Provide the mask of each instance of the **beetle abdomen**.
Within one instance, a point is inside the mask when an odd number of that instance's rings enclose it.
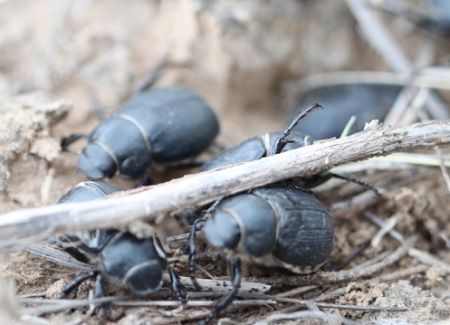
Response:
[[[141,125],[148,137],[148,141],[152,149],[152,157],[156,162],[167,163],[195,156],[210,145],[219,131],[219,125],[216,116],[208,104],[200,97],[192,91],[179,87],[152,90],[138,93],[129,100],[118,113],[118,116],[130,117]]]
[[[293,266],[315,266],[320,265],[327,261],[333,248],[334,236],[334,231],[330,216],[325,208],[313,194],[294,189],[274,187],[276,188],[258,189],[254,193],[266,199],[278,214],[278,234],[276,246],[273,252],[273,256],[280,261]]]
[[[303,132],[310,135],[316,139],[323,139],[340,136],[346,125],[351,117],[355,115],[356,119],[352,133],[363,130],[365,123],[375,119],[383,120],[401,89],[399,86],[356,83],[354,84],[349,84],[327,85],[313,88],[302,94],[298,100],[297,106],[288,121],[290,122],[294,116],[297,116],[299,112],[312,103],[317,102],[321,103],[326,109],[317,111],[305,117],[303,122],[296,126],[295,130]]]

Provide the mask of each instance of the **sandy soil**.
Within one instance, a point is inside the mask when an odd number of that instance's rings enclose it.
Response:
[[[151,68],[168,50],[170,63],[156,86],[182,84],[198,91],[212,106],[220,118],[221,133],[217,141],[222,146],[233,145],[251,135],[280,128],[289,114],[297,80],[310,74],[341,70],[381,70],[389,68],[361,36],[354,21],[343,2],[333,1],[259,1],[216,0],[209,2],[197,0],[156,1],[146,0],[121,1],[7,0],[0,3],[0,212],[55,203],[63,193],[86,178],[76,167],[76,156],[83,146],[82,141],[71,147],[69,152],[60,152],[59,140],[70,133],[87,133],[100,121],[92,108],[98,105],[107,117],[130,95]],[[368,209],[386,221],[395,218],[395,228],[406,238],[416,236],[415,248],[444,263],[426,263],[420,258],[406,254],[397,262],[366,278],[315,286],[301,294],[290,293],[293,298],[347,305],[401,307],[408,310],[399,312],[354,310],[318,307],[313,303],[308,307],[360,322],[378,324],[424,324],[450,319],[450,251],[445,242],[450,235],[448,198],[449,192],[438,168],[413,167],[407,170],[391,172],[369,171],[358,176],[380,187],[384,199]],[[86,308],[70,309],[33,316],[31,308],[42,308],[41,302],[25,303],[26,298],[56,298],[62,286],[75,276],[75,272],[24,252],[18,252],[3,257],[0,266],[2,278],[0,300],[0,318],[15,323],[89,323],[106,322],[101,315],[90,315]],[[362,210],[351,210],[344,215],[333,216],[336,230],[335,248],[331,260],[336,265],[375,236],[379,229],[362,217]],[[125,313],[119,324],[170,323],[180,321],[193,321],[207,311],[201,308],[186,309],[175,318],[163,317],[156,308],[113,307],[113,314]],[[228,310],[222,316],[238,322],[252,322],[296,305],[287,301],[259,306],[242,307]],[[425,42],[428,35],[393,17],[384,16],[387,25],[411,57],[415,56],[414,48]],[[202,269],[201,277],[226,277],[226,266],[217,252],[206,249],[199,261]],[[336,181],[324,189],[318,189],[317,194],[330,207],[335,202],[347,199],[360,189]],[[386,235],[377,246],[370,246],[350,264],[349,269],[393,251],[400,245]],[[187,275],[186,257],[181,249],[173,249],[174,266],[183,275]],[[248,265],[246,276],[255,281],[275,272]],[[176,222],[168,218],[162,230],[164,237],[184,232]],[[448,41],[438,40],[436,62],[448,61]],[[156,181],[163,181],[187,171],[162,172],[155,176]],[[87,298],[91,282],[82,285],[72,297]],[[116,177],[110,181],[124,189],[136,185]],[[279,294],[296,288],[274,285],[269,294]],[[305,323],[318,324],[319,320],[301,319]],[[286,273],[278,270],[275,275],[282,280]],[[167,299],[167,287],[159,298]]]

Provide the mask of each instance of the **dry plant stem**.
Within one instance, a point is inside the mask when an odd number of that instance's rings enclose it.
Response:
[[[121,300],[124,298],[116,297],[106,297],[98,299],[90,300],[91,299],[75,300],[51,300],[45,301],[45,299],[25,300],[29,303],[33,302],[37,304],[41,304],[43,306],[23,309],[22,314],[40,315],[57,312],[69,309],[78,308],[91,305],[92,304],[99,305],[104,302],[109,302],[117,306],[140,307],[177,307],[182,304],[178,301],[170,301],[166,300],[156,301],[139,301]],[[232,305],[237,306],[250,306],[273,305],[278,303],[276,301],[265,299],[264,300],[258,299],[251,299],[247,300],[237,300],[233,301]],[[214,305],[216,301],[204,300],[188,300],[184,305],[184,307],[210,307]]]
[[[362,211],[377,202],[377,199],[371,191],[367,191],[352,197],[347,200],[333,203],[329,209],[330,214],[336,218],[344,219],[351,212]]]
[[[365,71],[343,71],[320,74],[316,74],[310,77],[305,78],[298,82],[298,88],[305,92],[319,86],[330,86],[346,84],[362,83],[386,85],[391,85],[406,86],[411,85],[422,88],[441,89],[446,89],[450,90],[450,76],[448,68],[442,68],[442,73],[439,74],[429,69],[419,69],[414,75],[391,72]]]
[[[278,323],[283,320],[294,319],[306,319],[310,318],[315,319],[320,319],[328,324],[349,324],[353,325],[358,323],[332,313],[327,313],[319,311],[298,311],[300,312],[286,313],[282,313],[274,314],[260,321],[253,324],[258,325],[267,325],[276,322]]]
[[[440,260],[429,253],[425,251],[420,250],[413,247],[410,247],[407,252],[409,256],[414,258],[424,264],[438,267],[450,274],[450,265],[444,261]],[[375,224],[380,227],[384,227],[384,222],[380,218],[374,214],[369,212],[365,212],[364,216]],[[397,231],[393,229],[388,232],[391,237],[396,240],[400,243],[404,244],[405,240],[402,234]]]
[[[349,305],[329,303],[319,302],[315,300],[304,300],[273,295],[251,294],[243,294],[242,297],[246,298],[265,299],[272,300],[278,302],[291,303],[303,305],[307,307],[311,305],[316,307],[327,308],[339,309],[350,310],[367,311],[374,312],[397,312],[406,311],[406,308],[393,307],[373,306],[365,306]]]
[[[347,5],[357,21],[363,33],[372,47],[381,55],[394,71],[406,74],[412,75],[414,71],[414,66],[401,49],[376,15],[367,5],[363,0],[346,0]],[[441,100],[432,93],[427,102],[427,106],[435,119],[443,119],[448,118],[448,113]],[[392,123],[396,118],[399,118],[399,112],[391,111],[386,119]]]
[[[335,272],[317,272],[311,275],[299,276],[300,275],[292,276],[279,276],[271,278],[259,278],[260,282],[268,283],[275,287],[288,285],[291,286],[314,285],[322,285],[328,283],[336,283],[344,281],[352,281],[369,276],[395,263],[408,253],[410,243],[416,239],[412,238],[380,262],[375,263],[363,268],[357,268]]]
[[[232,287],[231,281],[227,280],[204,279],[198,278],[197,279],[204,291],[208,291],[221,292],[221,293],[230,291]],[[259,282],[242,281],[240,289],[243,292],[258,292],[262,293],[267,292],[271,289],[270,285]],[[180,276],[181,283],[187,287],[192,287],[192,282],[190,278],[184,276]]]
[[[439,159],[440,164],[440,168],[444,178],[445,183],[446,183],[447,189],[450,193],[450,177],[448,173],[447,169],[445,165],[445,160],[442,153],[441,148],[440,150],[439,146],[435,146],[434,149]]]
[[[166,183],[131,191],[102,200],[51,206],[10,212],[0,216],[0,247],[3,251],[17,249],[53,234],[121,225],[145,218],[154,220],[173,211],[204,204],[235,193],[294,177],[304,177],[321,173],[341,164],[387,154],[397,151],[404,151],[450,143],[450,121],[431,121],[401,128],[387,127],[380,127],[372,123],[365,131],[340,139],[329,140],[255,161],[216,170],[186,176]]]

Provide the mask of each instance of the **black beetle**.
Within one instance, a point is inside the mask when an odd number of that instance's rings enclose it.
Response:
[[[313,138],[301,132],[295,130],[300,120],[306,117],[310,111],[323,107],[320,103],[310,106],[300,113],[296,117],[284,131],[266,133],[260,136],[253,137],[233,147],[220,152],[206,162],[200,167],[200,171],[206,171],[224,167],[239,163],[257,160],[261,158],[280,153],[284,151],[291,150],[312,144]],[[371,185],[365,182],[346,175],[343,175],[332,172],[328,172],[301,179],[305,187],[314,187],[326,181],[332,177],[338,178],[358,184],[369,189],[374,192],[377,197],[379,195],[378,190]],[[188,220],[191,220],[196,212],[192,211],[185,212]]]
[[[401,90],[400,86],[375,84],[351,83],[353,84],[345,84],[329,85],[314,87],[300,94],[296,101],[296,106],[290,120],[300,112],[308,103],[315,102],[320,102],[327,110],[318,111],[305,117],[303,123],[295,126],[294,130],[305,133],[316,139],[326,139],[340,136],[346,125],[352,116],[356,116],[356,120],[352,128],[352,133],[358,132],[363,130],[366,122],[376,119],[383,121],[386,115],[396,99]]]
[[[239,290],[240,284],[240,259],[268,267],[281,267],[296,273],[302,274],[314,272],[327,261],[333,248],[334,236],[334,231],[331,219],[326,209],[314,195],[310,192],[281,184],[252,190],[247,193],[239,194],[220,200],[207,210],[207,218],[198,219],[192,226],[189,237],[190,269],[192,281],[196,288],[201,289],[195,279],[195,256],[196,250],[195,239],[197,230],[202,230],[209,244],[217,248],[225,250],[231,254],[232,282],[233,286],[230,292],[219,300],[210,314],[210,318],[214,316],[229,305]]]
[[[95,266],[94,271],[83,273],[63,288],[63,295],[67,294],[89,278],[96,278],[95,291],[95,297],[103,296],[103,278],[108,283],[120,287],[125,287],[133,294],[139,296],[149,296],[159,291],[163,283],[162,277],[164,271],[168,271],[173,291],[178,300],[185,300],[185,292],[178,276],[166,261],[166,254],[156,235],[143,239],[136,238],[133,234],[112,229],[99,230],[64,235],[54,239],[55,243],[81,262],[87,262]],[[119,190],[109,184],[98,182],[83,182],[78,185],[62,196],[58,203],[72,203],[99,199]]]
[[[447,0],[428,0],[425,7],[428,12],[421,17],[418,17],[415,21],[413,17],[411,20],[417,22],[419,26],[426,28],[430,30],[435,31],[442,35],[447,37],[450,36],[450,2]]]
[[[312,140],[309,136],[292,130],[302,118],[303,118],[312,110],[313,110],[322,106],[318,104],[315,104],[307,109],[295,118],[289,127],[283,132],[278,131],[263,134],[259,136],[256,136],[244,141],[233,147],[220,152],[206,162],[200,167],[200,171],[205,171],[219,168],[239,163],[253,161],[267,156],[294,149],[311,144]]]
[[[211,144],[219,131],[219,125],[215,114],[205,101],[192,91],[181,87],[138,91],[119,111],[108,119],[103,120],[89,136],[88,143],[81,153],[78,160],[78,167],[91,179],[96,180],[114,176],[117,171],[126,179],[134,179],[144,175],[146,169],[151,162],[166,164],[180,161],[197,155]],[[66,145],[74,140],[76,139],[66,141]]]

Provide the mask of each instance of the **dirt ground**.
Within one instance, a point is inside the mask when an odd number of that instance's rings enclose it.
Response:
[[[154,0],[111,1],[101,0],[0,0],[0,212],[55,203],[62,194],[86,178],[76,167],[76,157],[84,145],[83,141],[72,146],[69,152],[61,152],[59,142],[62,137],[74,133],[89,133],[99,121],[95,106],[107,117],[130,96],[154,65],[168,52],[169,63],[157,83],[157,87],[179,84],[195,89],[210,103],[219,117],[222,130],[216,142],[225,147],[237,143],[249,136],[278,129],[286,123],[297,90],[296,81],[313,74],[345,70],[390,70],[389,66],[367,43],[344,2],[331,0],[313,1],[287,0],[283,1],[191,0],[158,1]],[[410,165],[391,171],[370,170],[354,175],[372,183],[380,189],[383,198],[374,205],[333,211],[334,204],[348,200],[360,192],[360,188],[337,181],[325,184],[314,191],[331,210],[336,233],[331,263],[337,266],[362,245],[369,244],[344,270],[351,271],[388,260],[401,245],[387,234],[374,242],[380,229],[363,216],[363,211],[370,211],[386,222],[390,222],[404,238],[415,238],[414,247],[380,269],[364,277],[351,276],[345,281],[291,286],[284,282],[285,272],[246,266],[246,279],[272,285],[264,304],[234,306],[222,314],[229,322],[250,323],[283,313],[307,310],[322,314],[283,322],[313,324],[350,321],[372,324],[416,324],[450,322],[450,232],[448,199],[450,194],[439,167]],[[24,252],[17,252],[3,257],[0,266],[1,274],[0,317],[9,323],[42,324],[109,322],[99,314],[93,316],[88,307],[68,308],[46,313],[44,299],[55,299],[63,285],[73,278],[76,272]],[[161,315],[169,307],[113,306],[113,314],[125,313],[119,324],[195,322],[208,311],[204,308],[187,308],[171,318]],[[383,21],[413,62],[419,49],[430,41],[430,33],[419,30],[409,23],[388,15],[382,15]],[[199,261],[201,266],[200,277],[227,278],[226,264],[218,253],[206,248]],[[448,39],[433,38],[434,53],[432,64],[449,62]],[[172,262],[181,275],[188,275],[186,256],[181,248],[165,243],[173,250]],[[164,238],[187,231],[169,218],[160,231]],[[152,173],[160,183],[187,171]],[[82,285],[71,298],[87,299],[91,283]],[[116,177],[110,181],[124,189],[133,187],[137,184]],[[341,308],[337,305],[381,307],[377,310]],[[166,287],[154,300],[167,300],[169,296]],[[292,301],[276,301],[274,297],[289,297]],[[242,295],[238,299],[244,301],[252,297]],[[392,312],[386,308],[404,308]],[[336,304],[327,307],[320,303]]]

